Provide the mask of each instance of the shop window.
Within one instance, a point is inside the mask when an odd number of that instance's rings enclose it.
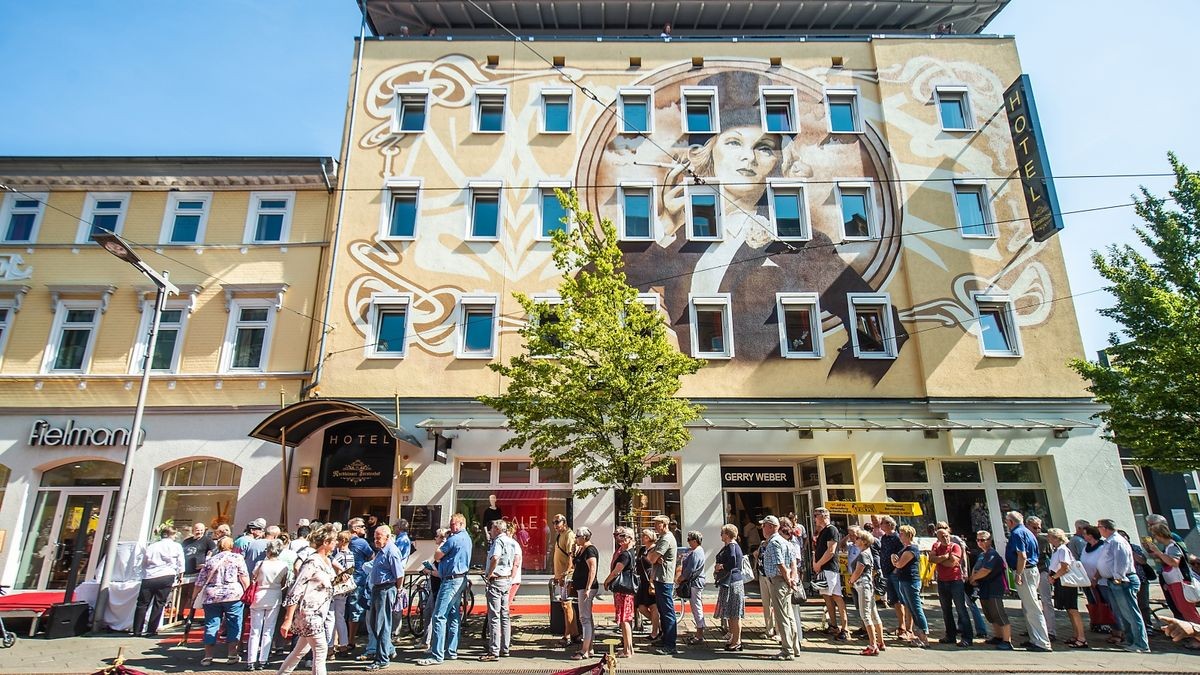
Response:
[[[40,482],[40,487],[46,488],[59,487],[119,487],[122,475],[122,466],[118,463],[99,460],[84,460],[65,464],[43,472]]]
[[[800,464],[799,468],[800,476],[800,487],[820,487],[820,471],[817,460],[809,460]]]
[[[929,536],[929,526],[936,522],[933,490],[928,488],[899,488],[887,487],[886,494],[888,501],[895,502],[914,502],[921,505],[922,516],[901,516],[896,518],[898,525],[910,525],[916,529],[918,536]]]
[[[851,459],[836,459],[824,458],[825,485],[842,485],[853,486],[855,482],[853,462]]]
[[[506,101],[507,91],[501,88],[478,88],[475,93],[475,131],[479,133],[503,133],[505,125]]]
[[[1188,492],[1189,500],[1192,509],[1194,521],[1200,522],[1200,490],[1197,489],[1198,483],[1195,471],[1183,474],[1186,488]]]
[[[886,294],[849,294],[850,323],[852,327],[850,335],[855,357],[861,358],[896,358],[896,343],[893,326],[890,299]]]
[[[234,464],[216,459],[198,459],[184,462],[163,470],[160,477],[155,514],[150,524],[152,529],[169,520],[173,521],[178,529],[184,529],[196,522],[202,522],[211,529],[222,523],[233,524],[233,510],[237,502],[241,476],[241,468]]]
[[[678,460],[671,464],[667,473],[644,480],[638,488],[638,494],[633,503],[633,522],[629,520],[630,495],[622,491],[615,492],[616,521],[618,525],[627,525],[639,530],[652,527],[652,518],[661,515],[666,515],[673,521],[680,524],[680,530],[684,532],[688,529],[682,519]],[[680,540],[681,547],[686,544]]]
[[[896,461],[887,460],[883,461],[884,479],[886,483],[928,483],[928,474],[925,461]]]
[[[768,185],[770,210],[770,218],[777,236],[783,240],[806,241],[810,239],[807,208],[803,185],[793,183],[773,182]]]
[[[683,87],[681,91],[685,113],[684,124],[684,133],[707,134],[715,133],[719,128],[716,103],[717,91],[715,87]]]
[[[44,214],[44,205],[48,197],[48,193],[25,193],[21,194],[11,193],[6,196],[0,211],[0,222],[3,226],[3,243],[31,243],[36,240],[37,233]]]
[[[733,357],[731,309],[731,301],[728,293],[709,297],[692,297],[690,306],[691,314],[692,355],[698,358],[719,359]]]
[[[1006,513],[1014,510],[1022,513],[1025,517],[1036,516],[1042,520],[1044,530],[1053,526],[1049,510],[1046,489],[1010,489],[1002,488],[997,490],[997,496],[1001,513]]]
[[[974,461],[943,461],[940,463],[942,469],[943,481],[949,483],[982,483],[982,478],[979,463]]]
[[[955,199],[956,213],[960,232],[963,237],[974,238],[992,238],[996,236],[993,229],[988,204],[986,183],[978,182],[955,181]]]
[[[410,89],[399,89],[396,93],[397,114],[393,128],[394,132],[409,133],[421,132],[425,130],[427,114],[429,92],[425,89],[414,88]]]
[[[11,470],[6,466],[0,463],[0,508],[2,508],[6,489],[10,482]]]
[[[1037,461],[994,461],[997,483],[1040,483],[1042,479],[1039,465]]]
[[[79,229],[77,233],[76,243],[87,243],[93,235],[108,233],[120,234],[123,226],[130,197],[130,193],[89,193],[86,199]]]
[[[943,130],[950,131],[968,131],[973,128],[973,124],[967,88],[959,86],[938,86],[936,90],[936,97],[939,114]]]
[[[557,196],[556,189],[566,191],[570,189],[570,183],[558,181],[541,181],[539,185],[541,226],[539,235],[539,239],[550,239],[555,231],[565,231],[568,227],[569,212]]]
[[[292,212],[295,196],[293,192],[255,192],[250,195],[250,203],[247,216],[245,239],[245,243],[277,243],[286,241],[289,237]]]
[[[814,293],[778,293],[777,298],[777,312],[779,320],[781,355],[787,358],[818,358],[822,356],[823,344],[820,322],[820,313],[818,296]]]
[[[689,240],[712,241],[720,241],[723,237],[722,220],[719,197],[715,190],[710,187],[697,187],[687,186],[686,210],[687,230]]]
[[[470,202],[469,240],[495,240],[499,238],[500,210],[502,183],[498,181],[471,181],[469,184]]]
[[[491,482],[491,476],[492,462],[488,461],[464,461],[459,463],[458,482],[472,484],[487,484]]]
[[[527,484],[531,482],[532,468],[532,464],[528,461],[518,461],[514,462],[502,461],[499,464],[499,482],[505,484]]]
[[[543,133],[569,133],[571,129],[572,92],[568,89],[561,90],[543,90],[542,95],[543,123]]]
[[[857,90],[827,90],[825,95],[829,117],[829,131],[835,133],[856,133],[861,131],[857,101],[858,97]]]
[[[769,133],[796,133],[798,129],[796,122],[796,96],[794,88],[784,87],[768,87],[762,89],[760,102],[763,118],[763,126]]]
[[[841,212],[843,227],[843,239],[849,241],[870,239],[876,237],[871,208],[871,191],[868,185],[856,183],[838,183],[837,188],[838,202]]]
[[[497,298],[493,296],[464,296],[460,301],[460,336],[457,358],[491,358],[494,352],[496,321]]]
[[[56,307],[54,323],[46,353],[47,357],[43,370],[47,372],[70,372],[81,373],[87,371],[94,345],[101,313],[101,302],[73,302],[61,301]]]
[[[203,241],[213,193],[192,193],[180,192],[169,194],[160,239],[160,244],[199,244]]]
[[[621,217],[621,240],[646,240],[652,238],[652,188],[648,185],[623,184],[620,189]]]
[[[621,119],[623,133],[642,133],[649,132],[652,127],[651,91],[647,89],[622,89],[619,93],[619,112]]]

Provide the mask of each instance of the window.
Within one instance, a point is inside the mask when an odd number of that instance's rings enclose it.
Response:
[[[205,229],[212,197],[211,193],[171,193],[168,197],[166,210],[160,240],[161,244],[198,244],[203,242]]]
[[[231,319],[225,347],[224,371],[245,371],[262,372],[266,370],[271,331],[273,327],[274,313],[268,302],[259,300],[238,300],[231,303]]]
[[[894,358],[896,354],[896,342],[893,330],[890,300],[886,294],[849,294],[849,304],[850,316],[852,329],[850,335],[855,356],[859,358]]]
[[[21,194],[11,193],[6,196],[3,207],[0,211],[0,222],[4,226],[3,236],[4,243],[31,243],[35,240],[44,212],[43,206],[48,197],[48,193],[27,193]]]
[[[992,356],[1013,357],[1021,355],[1021,348],[1011,303],[1007,296],[975,294],[974,298],[977,306],[978,332],[983,356]]]
[[[833,133],[857,133],[861,131],[857,102],[858,98],[858,90],[850,89],[848,90],[826,90],[825,98],[829,117],[829,131]]]
[[[9,484],[11,474],[11,470],[6,466],[0,464],[0,506],[4,505],[3,504],[6,488]]]
[[[469,227],[468,238],[476,240],[497,240],[499,236],[500,214],[500,205],[502,186],[501,181],[472,181],[468,184],[470,198]]]
[[[777,298],[777,313],[779,317],[779,323],[781,346],[781,355],[786,358],[818,358],[822,356],[823,344],[820,322],[820,313],[817,293],[796,294],[778,293]]]
[[[955,181],[955,200],[956,212],[960,233],[965,237],[995,237],[989,212],[986,185],[979,183]]]
[[[543,124],[543,133],[569,133],[571,129],[572,93],[569,89],[542,90]]]
[[[761,104],[763,128],[772,133],[795,133],[799,131],[797,123],[795,89],[785,87],[764,87],[761,91]]]
[[[151,357],[151,371],[176,372],[181,351],[183,334],[189,310],[173,302],[165,307],[160,316],[159,329],[155,343],[154,353]],[[142,319],[140,323],[137,343],[131,353],[132,360],[130,366],[130,373],[141,373],[147,346],[148,332],[154,311],[154,302],[142,302]]]
[[[1183,475],[1193,515],[1193,521],[1200,521],[1200,489],[1198,489],[1197,475],[1196,472],[1188,472]]]
[[[426,126],[428,99],[429,90],[416,88],[412,89],[397,89],[396,96],[397,115],[393,123],[393,131],[401,133],[414,133],[424,131]]]
[[[651,132],[652,126],[651,89],[622,89],[619,93],[619,110],[623,133],[636,133]]]
[[[869,185],[854,183],[839,183],[837,187],[838,199],[842,216],[844,240],[861,240],[870,239],[875,236],[875,227],[872,221],[871,192]]]
[[[691,298],[690,314],[692,341],[692,355],[701,358],[717,359],[732,358],[734,354],[732,340],[732,323],[730,318],[731,304],[729,293],[720,295]]]
[[[2,355],[8,338],[10,334],[13,319],[15,312],[15,306],[11,303],[0,300],[0,355]]]
[[[803,185],[793,183],[773,182],[768,186],[771,222],[774,226],[776,234],[780,239],[806,241],[810,239],[808,211]]]
[[[478,88],[475,95],[475,131],[479,133],[502,133],[505,128],[506,90],[499,88]]]
[[[681,506],[678,461],[671,463],[665,474],[650,477],[642,481],[638,488],[638,495],[633,505],[633,522],[630,521],[630,495],[623,490],[614,491],[615,509],[615,520],[617,525],[633,526],[638,533],[645,528],[653,529],[652,519],[659,515],[668,515],[672,521],[683,522]]]
[[[682,94],[684,113],[684,133],[717,133],[719,126],[716,103],[717,91],[715,87],[683,87]]]
[[[939,86],[936,90],[936,99],[943,130],[952,131],[965,131],[972,130],[974,126],[970,108],[967,88],[959,86]]]
[[[653,238],[652,227],[652,187],[644,185],[623,184],[620,189],[621,217],[621,240],[647,240]]]
[[[250,196],[246,225],[245,243],[278,243],[286,241],[289,237],[293,203],[296,195],[292,192],[252,192]]]
[[[541,226],[539,239],[548,239],[552,237],[553,232],[568,229],[567,221],[569,213],[559,200],[555,190],[570,190],[570,183],[558,181],[544,181],[539,183]]]
[[[216,459],[193,459],[162,470],[159,485],[154,519],[150,522],[152,527],[172,519],[178,529],[186,529],[194,522],[201,522],[213,529],[221,523],[233,524],[232,508],[236,507],[242,469],[234,464]]]
[[[688,240],[700,240],[717,241],[722,239],[721,214],[719,195],[711,188],[707,187],[687,186],[686,214],[688,226]]]
[[[99,302],[63,302],[58,303],[55,312],[54,324],[43,370],[50,372],[86,372],[89,364],[101,314]]]
[[[941,465],[943,481],[947,483],[981,483],[982,479],[980,469],[978,462],[972,461],[942,461]]]
[[[1039,464],[1035,459],[1025,461],[994,461],[997,481],[1004,483],[1040,483],[1042,479]]]
[[[491,358],[494,354],[497,298],[493,296],[463,296],[460,302],[459,323],[460,337],[456,357],[461,358]]]
[[[383,231],[383,239],[408,240],[415,238],[415,229],[417,225],[418,205],[418,196],[421,184],[419,180],[389,178],[385,184],[386,206],[386,219]]]
[[[380,294],[372,294],[371,301],[368,331],[368,357],[378,357],[401,358],[405,356],[409,312],[408,308],[411,303],[411,296],[407,294],[394,295]]]
[[[536,303],[534,312],[530,317],[530,321],[542,326],[547,326],[547,332],[538,334],[541,339],[531,340],[528,345],[531,355],[536,356],[554,356],[553,352],[562,349],[563,343],[560,334],[554,330],[562,321],[561,307],[562,303],[561,297],[557,295],[536,295],[532,297]]]
[[[85,201],[83,215],[76,238],[76,243],[85,243],[91,240],[92,236],[106,232],[120,234],[123,226],[130,197],[129,193],[89,193]]]

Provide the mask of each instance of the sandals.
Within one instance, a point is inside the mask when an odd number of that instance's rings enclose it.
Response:
[[[581,651],[582,652],[577,652],[570,657],[573,660],[581,660],[585,659],[594,658],[594,655],[590,653],[586,653]]]
[[[693,636],[687,640],[687,644],[694,645],[700,645],[705,643],[705,639],[697,636]]]
[[[1068,647],[1077,649],[1082,648],[1089,648],[1089,644],[1085,641],[1070,639],[1072,640],[1067,640],[1063,643]]]
[[[200,660],[200,666],[211,666],[214,660],[213,657],[208,657],[206,656]]]

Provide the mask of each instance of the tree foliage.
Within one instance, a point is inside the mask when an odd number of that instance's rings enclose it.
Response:
[[[1200,468],[1200,304],[1200,174],[1191,171],[1172,154],[1168,157],[1175,173],[1175,186],[1169,193],[1177,208],[1168,208],[1166,199],[1156,197],[1143,187],[1135,209],[1145,224],[1134,229],[1149,256],[1128,245],[1110,246],[1105,254],[1093,252],[1093,265],[1110,283],[1117,305],[1099,311],[1121,325],[1125,336],[1109,335],[1109,367],[1081,360],[1073,361],[1072,367],[1092,382],[1089,389],[1109,409],[1101,414],[1113,439],[1133,451],[1136,462],[1165,471],[1189,471]]]
[[[638,290],[627,283],[614,224],[581,210],[575,193],[557,193],[570,215],[570,227],[553,234],[553,261],[563,275],[557,302],[538,301],[522,293],[513,294],[531,319],[521,330],[528,352],[489,366],[509,380],[502,395],[478,397],[480,401],[506,415],[513,435],[500,450],[527,448],[534,465],[544,466],[563,461],[574,468],[580,487],[574,493],[582,497],[615,487],[631,496],[643,479],[668,472],[675,454],[691,440],[685,424],[698,416],[703,408],[677,396],[683,376],[696,373],[703,363],[680,352],[668,337],[662,316],[639,300]]]

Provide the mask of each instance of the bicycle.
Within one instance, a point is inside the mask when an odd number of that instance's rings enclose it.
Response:
[[[15,644],[17,637],[15,633],[9,632],[6,628],[2,618],[0,618],[0,647],[5,648],[10,648]],[[0,585],[0,596],[6,595],[7,586]]]
[[[429,575],[425,573],[416,573],[406,589],[408,593],[408,605],[405,611],[405,623],[412,636],[424,636],[425,630],[431,618],[435,598],[431,598]],[[462,593],[460,608],[463,624],[471,616],[474,608],[475,598],[470,577],[468,576]]]

